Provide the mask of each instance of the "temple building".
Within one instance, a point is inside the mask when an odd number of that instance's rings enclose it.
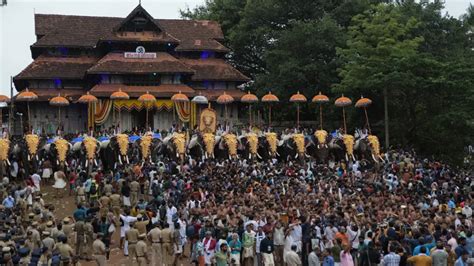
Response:
[[[31,53],[34,61],[13,78],[18,93],[27,89],[39,95],[37,99],[29,103],[30,117],[24,111],[23,122],[29,121],[33,130],[40,130],[45,133],[54,133],[60,122],[64,133],[72,133],[84,131],[89,128],[106,129],[118,124],[123,131],[145,126],[145,104],[137,100],[139,96],[148,92],[156,97],[157,101],[149,109],[149,124],[153,130],[167,130],[177,121],[189,123],[191,127],[197,123],[198,107],[193,103],[184,103],[174,104],[170,99],[172,95],[180,92],[191,98],[199,94],[207,97],[216,111],[219,121],[224,117],[224,107],[213,102],[224,92],[238,101],[244,93],[239,87],[250,79],[225,61],[225,55],[230,51],[222,43],[224,37],[219,24],[213,21],[168,19],[155,19],[139,4],[126,18],[35,14],[35,32],[37,39],[31,46]],[[236,102],[227,106],[228,117],[231,122],[238,123],[241,118],[246,118],[238,112],[240,104]],[[59,95],[65,97],[70,101],[70,105],[62,108],[58,119],[58,107],[49,105],[49,99]],[[77,103],[78,98],[88,92],[97,97],[99,102],[92,105]],[[131,96],[129,100],[110,100],[110,94],[120,90]],[[15,101],[15,106],[26,111],[26,102]]]

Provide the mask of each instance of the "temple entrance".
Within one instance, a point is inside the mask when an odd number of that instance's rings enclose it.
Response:
[[[132,129],[135,129],[144,130],[146,126],[146,111],[147,110],[143,109],[139,111],[133,110],[131,112],[131,123]],[[148,113],[148,119],[149,117],[148,124],[153,130],[153,115],[154,111],[151,109]]]

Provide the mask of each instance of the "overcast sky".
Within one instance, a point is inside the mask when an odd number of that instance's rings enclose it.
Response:
[[[86,15],[95,16],[112,16],[125,17],[138,4],[138,0],[48,0],[7,0],[9,5],[0,7],[0,94],[10,94],[10,76],[16,75],[32,61],[30,49],[29,46],[35,42],[34,27],[34,13],[51,14]],[[193,7],[204,2],[204,0],[142,0],[142,4],[149,13],[155,18],[179,18],[179,10],[183,9],[187,6]],[[446,0],[446,11],[453,16],[458,17],[465,12],[471,0]]]

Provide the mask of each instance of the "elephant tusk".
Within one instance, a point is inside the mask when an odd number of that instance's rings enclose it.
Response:
[[[273,154],[269,151],[268,153],[270,157],[272,155]]]
[[[27,160],[30,161],[30,155],[28,153],[27,158]]]
[[[117,167],[117,163],[114,164],[114,169],[118,168]]]
[[[88,166],[88,160],[86,160],[85,165],[86,169]]]
[[[68,161],[64,161],[65,166],[69,166],[67,162]]]
[[[10,166],[11,165],[9,159],[7,157],[6,161],[8,166]]]
[[[249,158],[248,159],[250,160],[252,156],[251,152],[250,154],[249,152]]]
[[[356,161],[354,154],[350,155],[352,156],[352,160],[355,161]]]
[[[119,162],[119,164],[122,165],[122,162],[121,155],[118,156]]]
[[[36,156],[36,160],[39,160],[39,158],[37,154]]]
[[[96,166],[98,165],[97,161],[98,160],[94,159],[94,162]]]
[[[281,156],[280,155],[277,151],[276,154],[277,156]]]
[[[372,158],[375,162],[379,162],[378,161],[375,156],[376,155],[372,154]]]
[[[346,152],[345,157],[346,161],[349,161],[348,154]]]
[[[308,154],[304,153],[304,154],[306,158],[310,158],[310,156]]]
[[[141,166],[142,168],[144,166],[145,162],[143,159]]]
[[[60,163],[58,159],[57,162],[58,166]]]
[[[129,159],[127,154],[126,157],[125,156],[127,163],[128,165],[129,163]]]
[[[295,156],[295,159],[297,159],[299,155],[298,152]]]
[[[319,145],[318,143],[317,148],[320,149],[320,144]]]
[[[262,158],[257,152],[256,154],[259,159],[263,159]]]

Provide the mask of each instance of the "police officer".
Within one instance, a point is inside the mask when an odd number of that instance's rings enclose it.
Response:
[[[139,240],[136,245],[136,251],[138,266],[146,266],[149,260],[147,255],[148,249],[147,245],[145,241],[146,237],[146,234],[140,234],[139,236]]]
[[[88,217],[87,219],[86,217],[86,222],[84,225],[85,245],[86,260],[91,258],[92,249],[92,245],[94,240],[93,233],[94,235],[94,231],[93,227],[91,223],[91,219]]]
[[[102,242],[103,233],[98,233],[96,238],[92,245],[93,252],[94,256],[94,258],[96,261],[98,266],[105,266],[107,265],[106,254],[106,247],[103,241]]]
[[[161,235],[161,231],[158,223],[155,223],[152,230],[148,233],[148,238],[152,245],[151,244],[152,260],[152,265],[163,265],[162,258],[162,254]]]
[[[130,198],[132,207],[133,206],[136,205],[138,201],[138,197],[140,186],[139,182],[136,179],[131,182],[130,187],[131,195],[130,193],[131,198]]]
[[[134,222],[131,222],[130,225],[131,226],[129,230],[125,233],[125,238],[128,243],[128,252],[130,265],[133,265],[133,260],[136,256],[136,245],[138,241],[139,231],[135,228],[133,226]]]
[[[174,255],[173,245],[172,244],[174,240],[173,237],[173,230],[169,228],[169,224],[165,223],[164,224],[164,228],[161,232],[162,247],[163,263],[165,265],[172,265],[174,261],[173,255]]]

